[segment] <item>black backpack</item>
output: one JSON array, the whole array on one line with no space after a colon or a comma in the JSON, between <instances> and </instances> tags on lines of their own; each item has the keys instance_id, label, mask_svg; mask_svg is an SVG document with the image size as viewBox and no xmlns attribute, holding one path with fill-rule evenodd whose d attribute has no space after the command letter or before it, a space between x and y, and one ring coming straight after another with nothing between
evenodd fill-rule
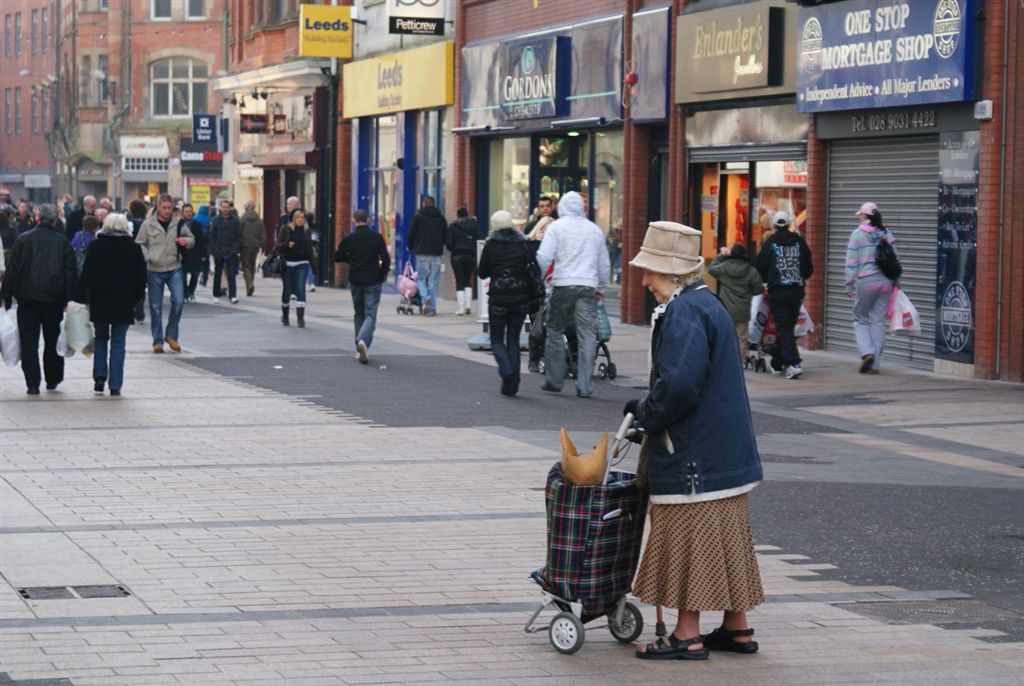
<instances>
[{"instance_id":1,"label":"black backpack","mask_svg":"<svg viewBox=\"0 0 1024 686\"><path fill-rule=\"evenodd\" d=\"M892 245L883 235L879 240L876 246L875 262L885 277L893 281L898 280L902 274L902 266Z\"/></svg>"}]
</instances>

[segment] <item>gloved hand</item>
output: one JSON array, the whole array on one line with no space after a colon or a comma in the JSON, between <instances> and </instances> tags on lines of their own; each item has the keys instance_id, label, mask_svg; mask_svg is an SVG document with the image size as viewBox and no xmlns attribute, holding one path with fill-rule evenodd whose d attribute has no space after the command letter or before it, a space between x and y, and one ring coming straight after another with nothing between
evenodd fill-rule
<instances>
[{"instance_id":1,"label":"gloved hand","mask_svg":"<svg viewBox=\"0 0 1024 686\"><path fill-rule=\"evenodd\" d=\"M632 399L627 402L624 407L623 412L623 416L630 414L637 415L638 409L639 399Z\"/></svg>"}]
</instances>

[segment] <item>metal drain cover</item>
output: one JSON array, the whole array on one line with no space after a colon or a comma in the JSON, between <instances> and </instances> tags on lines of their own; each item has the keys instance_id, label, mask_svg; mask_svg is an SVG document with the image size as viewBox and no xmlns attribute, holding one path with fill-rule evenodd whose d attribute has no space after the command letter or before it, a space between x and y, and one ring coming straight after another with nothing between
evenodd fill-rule
<instances>
[{"instance_id":1,"label":"metal drain cover","mask_svg":"<svg viewBox=\"0 0 1024 686\"><path fill-rule=\"evenodd\" d=\"M21 679L15 680L10 678L7 672L0 672L0 686L73 686L73 682L67 678L43 679Z\"/></svg>"},{"instance_id":2,"label":"metal drain cover","mask_svg":"<svg viewBox=\"0 0 1024 686\"><path fill-rule=\"evenodd\" d=\"M76 599L68 587L64 586L54 587L33 587L19 588L18 591L21 596L26 599L37 600L64 599Z\"/></svg>"},{"instance_id":3,"label":"metal drain cover","mask_svg":"<svg viewBox=\"0 0 1024 686\"><path fill-rule=\"evenodd\" d=\"M58 599L65 600L127 597L132 594L121 585L115 584L108 585L61 586L45 587L31 587L19 588L18 592L23 598L33 600L54 600Z\"/></svg>"},{"instance_id":4,"label":"metal drain cover","mask_svg":"<svg viewBox=\"0 0 1024 686\"><path fill-rule=\"evenodd\" d=\"M874 602L861 602L841 605L844 609L892 624L929 624L933 625L950 624L970 624L1005 621L1024 621L1024 614L1002 609L978 600L966 599L951 599L949 600Z\"/></svg>"}]
</instances>

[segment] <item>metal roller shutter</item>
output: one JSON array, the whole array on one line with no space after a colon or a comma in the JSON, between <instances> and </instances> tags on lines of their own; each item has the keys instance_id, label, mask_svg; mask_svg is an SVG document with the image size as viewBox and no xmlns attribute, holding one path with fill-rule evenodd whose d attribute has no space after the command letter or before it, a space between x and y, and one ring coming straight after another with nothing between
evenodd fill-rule
<instances>
[{"instance_id":1,"label":"metal roller shutter","mask_svg":"<svg viewBox=\"0 0 1024 686\"><path fill-rule=\"evenodd\" d=\"M893 231L904 270L900 285L918 309L922 320L922 335L912 337L888 336L883 361L897 361L917 368L932 369L934 353L936 260L937 256L937 189L939 169L939 144L935 135L909 138L889 138L880 140L835 141L830 145L828 190L825 347L831 351L857 354L852 325L852 300L845 295L844 270L846 247L850 235L857 225L855 214L862 203L869 200L877 203L887 226Z\"/></svg>"}]
</instances>

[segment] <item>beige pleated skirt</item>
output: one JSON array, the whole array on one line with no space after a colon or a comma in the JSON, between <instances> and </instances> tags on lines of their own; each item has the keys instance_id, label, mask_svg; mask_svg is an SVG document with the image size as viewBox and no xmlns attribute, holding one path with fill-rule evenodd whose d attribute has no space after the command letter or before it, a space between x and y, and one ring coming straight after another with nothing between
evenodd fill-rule
<instances>
[{"instance_id":1,"label":"beige pleated skirt","mask_svg":"<svg viewBox=\"0 0 1024 686\"><path fill-rule=\"evenodd\" d=\"M651 528L634 584L633 593L644 603L689 611L705 611L726 610L745 613L765 600L750 528L747 494L731 498L690 504L664 505L652 504L650 508Z\"/></svg>"}]
</instances>

